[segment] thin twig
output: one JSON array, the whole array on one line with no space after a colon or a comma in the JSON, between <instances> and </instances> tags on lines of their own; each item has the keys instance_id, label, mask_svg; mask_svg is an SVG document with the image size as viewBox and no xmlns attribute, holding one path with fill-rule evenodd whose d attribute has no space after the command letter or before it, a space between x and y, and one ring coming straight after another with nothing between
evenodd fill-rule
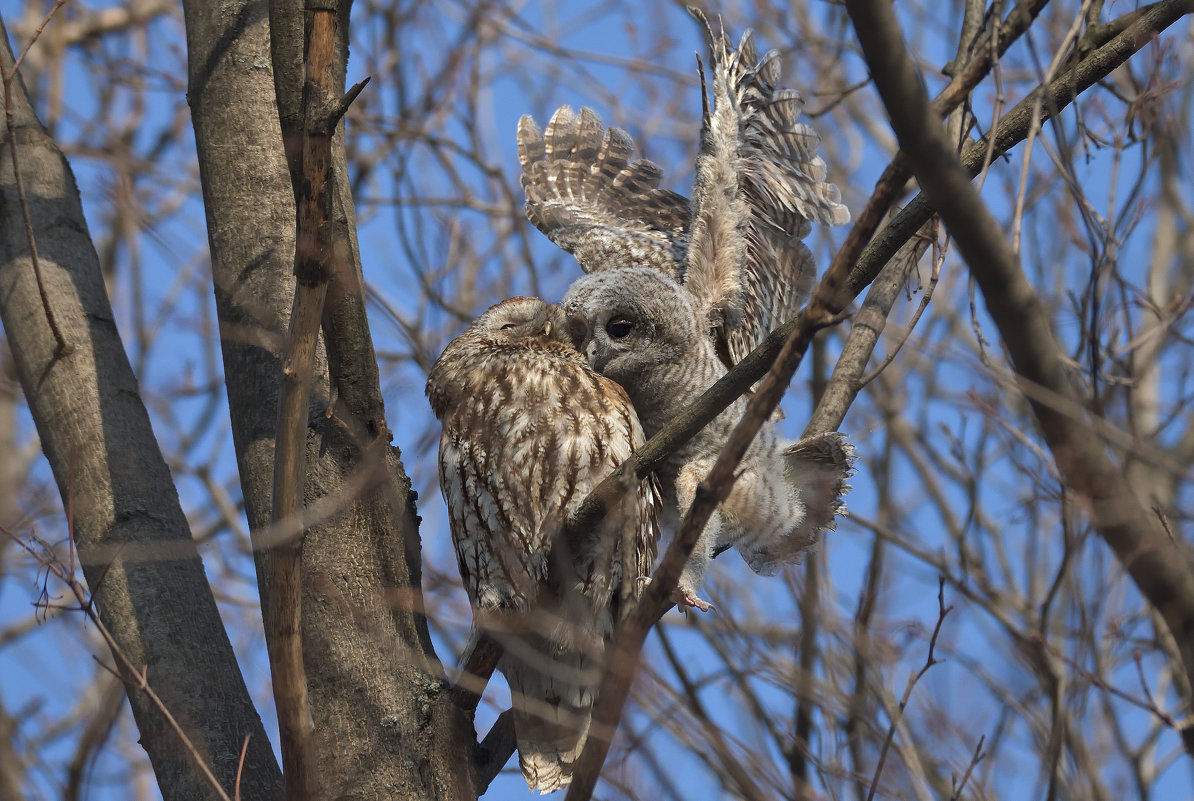
<instances>
[{"instance_id":1,"label":"thin twig","mask_svg":"<svg viewBox=\"0 0 1194 801\"><path fill-rule=\"evenodd\" d=\"M898 710L891 720L878 760L866 800L873 801L890 747L894 739L896 728L917 683L931 668L942 661L935 658L936 644L946 616L952 610L952 606L946 606L944 602L944 576L939 576L938 604L939 608L937 621L930 639L927 657L923 666L915 673L910 675L909 679L898 705Z\"/></svg>"},{"instance_id":2,"label":"thin twig","mask_svg":"<svg viewBox=\"0 0 1194 801\"><path fill-rule=\"evenodd\" d=\"M119 669L111 668L95 657L97 664L118 678L123 683L144 693L173 730L198 769L222 801L232 801L227 794L195 745L190 739L183 728L148 682L147 675L148 665L143 665L139 670L127 656L103 623L93 603L93 599L73 573L56 557L47 545L37 550L28 542L0 526L0 531L24 550L52 575L58 579L69 589L77 605L68 608L83 613L96 628L115 659ZM73 528L67 532L73 546ZM38 605L49 606L43 602L39 601Z\"/></svg>"},{"instance_id":3,"label":"thin twig","mask_svg":"<svg viewBox=\"0 0 1194 801\"><path fill-rule=\"evenodd\" d=\"M688 708L704 730L706 739L733 784L735 795L751 801L765 801L766 796L752 774L733 753L725 736L709 715L699 696L698 689L689 676L683 662L676 653L663 626L655 629L665 656L681 685Z\"/></svg>"},{"instance_id":4,"label":"thin twig","mask_svg":"<svg viewBox=\"0 0 1194 801\"><path fill-rule=\"evenodd\" d=\"M1018 255L1020 251L1021 231L1028 184L1028 175L1035 139L1040 128L1040 115L1042 110L1043 96L1039 96L1034 111L1032 124L1029 129L1028 138L1023 150L1019 185L1013 215L1012 236L1012 249ZM1078 39L1078 34L1082 26L1085 12L1089 10L1091 0L1084 0L1083 4L1057 49L1040 82L1046 84L1052 80L1063 59L1069 57L1070 43Z\"/></svg>"},{"instance_id":5,"label":"thin twig","mask_svg":"<svg viewBox=\"0 0 1194 801\"><path fill-rule=\"evenodd\" d=\"M1173 716L1166 712L1157 705L1148 688L1141 668L1140 653L1135 651L1135 657L1140 679L1146 694L1146 701L1110 684L1105 680L1051 645L1040 633L1031 636L1030 640L1066 664L1092 685L1136 707L1155 715L1159 720L1174 730L1178 730L1180 726Z\"/></svg>"},{"instance_id":6,"label":"thin twig","mask_svg":"<svg viewBox=\"0 0 1194 801\"><path fill-rule=\"evenodd\" d=\"M985 740L985 735L981 735L977 743L970 761L960 781L956 782L956 785L950 797L950 801L959 801L961 794L967 783L975 767L984 759L986 755L982 750Z\"/></svg>"},{"instance_id":7,"label":"thin twig","mask_svg":"<svg viewBox=\"0 0 1194 801\"><path fill-rule=\"evenodd\" d=\"M251 735L246 735L244 739L241 751L239 758L234 787L234 797L235 801L240 801L240 786L243 773L244 764Z\"/></svg>"},{"instance_id":8,"label":"thin twig","mask_svg":"<svg viewBox=\"0 0 1194 801\"><path fill-rule=\"evenodd\" d=\"M941 248L940 252L936 251L932 261L932 267L929 281L923 292L919 305L909 321L904 327L905 333L896 343L879 365L869 372L859 380L857 390L859 391L870 383L882 373L894 360L912 333L931 300L939 281L941 268L945 257L945 248ZM919 231L916 236L928 238L927 234ZM914 260L909 266L909 270L914 269L917 264Z\"/></svg>"}]
</instances>

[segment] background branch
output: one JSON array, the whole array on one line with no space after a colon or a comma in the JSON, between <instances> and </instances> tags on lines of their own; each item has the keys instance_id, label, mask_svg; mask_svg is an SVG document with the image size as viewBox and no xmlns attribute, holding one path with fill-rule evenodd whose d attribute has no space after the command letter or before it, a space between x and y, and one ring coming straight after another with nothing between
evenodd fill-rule
<instances>
[{"instance_id":1,"label":"background branch","mask_svg":"<svg viewBox=\"0 0 1194 801\"><path fill-rule=\"evenodd\" d=\"M1159 611L1180 648L1187 675L1194 678L1194 567L1187 553L1175 545L1121 477L1123 471L1108 458L1106 444L1091 435L1094 427L1083 412L1086 400L1075 391L1040 298L1022 272L1019 261L1005 235L970 184L970 174L958 163L933 116L917 74L902 43L899 26L889 5L871 0L847 0L847 7L894 128L928 199L936 207L982 290L988 311L995 321L1054 460L1066 483L1086 499L1097 529L1139 588ZM1158 2L1104 47L1116 53L1138 46L1194 8L1194 2Z\"/></svg>"}]
</instances>

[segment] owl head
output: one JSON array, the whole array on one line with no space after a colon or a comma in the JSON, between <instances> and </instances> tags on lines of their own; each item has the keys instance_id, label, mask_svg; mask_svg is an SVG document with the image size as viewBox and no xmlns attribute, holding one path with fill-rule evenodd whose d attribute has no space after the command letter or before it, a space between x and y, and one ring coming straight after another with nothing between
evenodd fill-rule
<instances>
[{"instance_id":1,"label":"owl head","mask_svg":"<svg viewBox=\"0 0 1194 801\"><path fill-rule=\"evenodd\" d=\"M569 337L563 310L558 306L533 297L513 297L490 307L463 332L448 344L429 372L426 392L438 417L460 401L484 389L485 384L492 379L492 370L487 368L491 359L501 358L512 349L530 348L549 352L558 357L579 359Z\"/></svg>"},{"instance_id":2,"label":"owl head","mask_svg":"<svg viewBox=\"0 0 1194 801\"><path fill-rule=\"evenodd\" d=\"M635 385L645 372L661 364L676 363L686 359L703 338L691 297L685 289L667 276L651 268L623 268L597 272L584 276L573 284L562 302L569 334L575 347L587 357L594 369L626 387Z\"/></svg>"},{"instance_id":3,"label":"owl head","mask_svg":"<svg viewBox=\"0 0 1194 801\"><path fill-rule=\"evenodd\" d=\"M541 337L552 339L563 337L561 330L565 321L559 307L534 297L514 297L503 301L491 307L473 322L466 333L481 335L497 344L507 344L531 337Z\"/></svg>"}]
</instances>

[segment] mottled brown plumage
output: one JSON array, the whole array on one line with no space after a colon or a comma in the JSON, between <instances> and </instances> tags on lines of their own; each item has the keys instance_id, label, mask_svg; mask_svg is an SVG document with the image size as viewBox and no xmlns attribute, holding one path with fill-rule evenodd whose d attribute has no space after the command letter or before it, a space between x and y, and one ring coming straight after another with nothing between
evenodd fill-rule
<instances>
[{"instance_id":1,"label":"mottled brown plumage","mask_svg":"<svg viewBox=\"0 0 1194 801\"><path fill-rule=\"evenodd\" d=\"M506 649L499 666L511 687L520 762L530 788L548 792L568 784L588 728L594 692L600 681L605 643L617 619L650 575L658 535L659 493L654 481L644 482L610 510L601 526L582 541L563 542L550 566L549 554L563 523L593 489L643 442L643 433L630 400L618 385L595 372L567 338L560 309L535 298L512 298L491 308L447 346L429 373L427 395L443 427L440 445L440 478L461 575L480 627L491 630Z\"/></svg>"}]
</instances>

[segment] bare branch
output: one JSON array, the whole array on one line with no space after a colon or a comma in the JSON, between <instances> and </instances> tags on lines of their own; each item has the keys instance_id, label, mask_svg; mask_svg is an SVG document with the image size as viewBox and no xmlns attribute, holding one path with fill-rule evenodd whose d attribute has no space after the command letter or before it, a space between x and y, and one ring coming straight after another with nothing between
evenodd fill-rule
<instances>
[{"instance_id":1,"label":"bare branch","mask_svg":"<svg viewBox=\"0 0 1194 801\"><path fill-rule=\"evenodd\" d=\"M1038 294L1027 281L1001 227L995 222L970 184L970 174L957 162L934 118L914 68L903 47L893 11L882 2L847 0L847 6L881 96L922 187L938 210L983 291L987 306L999 329L1053 458L1068 484L1087 499L1097 528L1134 580L1141 593L1160 611L1182 651L1186 673L1194 677L1194 570L1188 557L1163 534L1107 455L1104 445L1090 436L1092 424L1069 409L1059 409L1052 397L1077 405L1083 403L1073 387ZM1194 8L1194 1L1178 0L1156 4L1106 46L1116 55L1136 48Z\"/></svg>"},{"instance_id":2,"label":"bare branch","mask_svg":"<svg viewBox=\"0 0 1194 801\"><path fill-rule=\"evenodd\" d=\"M314 9L307 29L300 174L297 197L297 226L295 264L296 288L290 322L290 331L283 359L272 512L275 524L302 517L309 408L319 331L335 253L330 222L332 207L332 141L336 126L364 81L337 102L333 65L336 47L337 8ZM312 746L313 723L308 703L302 641L302 534L276 544L269 550L270 590L263 594L265 627L269 649L288 801L303 801L317 797L314 773L317 759Z\"/></svg>"},{"instance_id":3,"label":"bare branch","mask_svg":"<svg viewBox=\"0 0 1194 801\"><path fill-rule=\"evenodd\" d=\"M84 613L90 621L95 626L117 662L117 669L111 672L124 683L137 689L149 699L166 721L215 795L222 801L231 801L199 750L180 724L175 716L148 682L148 666L144 665L138 668L125 653L103 622L96 610L94 600L74 574L73 567L62 563L53 557L52 551L44 547L36 549L29 543L0 527L0 532L15 542L41 563L49 573L53 575L67 587L77 604L74 608Z\"/></svg>"}]
</instances>

